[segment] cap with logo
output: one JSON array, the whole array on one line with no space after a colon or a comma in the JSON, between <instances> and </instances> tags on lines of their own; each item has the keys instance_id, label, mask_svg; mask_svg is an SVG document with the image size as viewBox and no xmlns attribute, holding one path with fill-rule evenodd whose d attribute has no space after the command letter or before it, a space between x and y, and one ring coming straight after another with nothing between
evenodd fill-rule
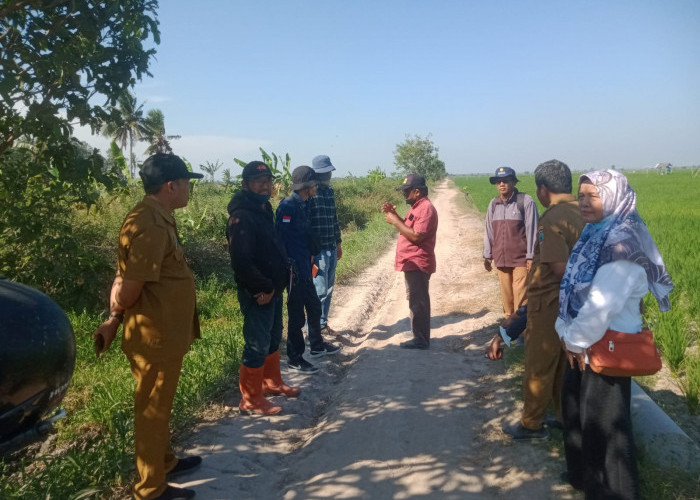
<instances>
[{"instance_id":1,"label":"cap with logo","mask_svg":"<svg viewBox=\"0 0 700 500\"><path fill-rule=\"evenodd\" d=\"M403 191L411 189L427 187L425 178L422 175L414 173L409 173L405 179L403 184L395 189L398 191Z\"/></svg>"},{"instance_id":2,"label":"cap with logo","mask_svg":"<svg viewBox=\"0 0 700 500\"><path fill-rule=\"evenodd\" d=\"M514 169L507 167L498 167L496 170L495 175L489 178L490 184L495 184L501 180L508 177L512 177L515 182L519 182L516 176Z\"/></svg>"},{"instance_id":3,"label":"cap with logo","mask_svg":"<svg viewBox=\"0 0 700 500\"><path fill-rule=\"evenodd\" d=\"M242 179L246 182L253 179L264 176L273 177L273 175L268 165L261 161L251 161L243 167Z\"/></svg>"},{"instance_id":4,"label":"cap with logo","mask_svg":"<svg viewBox=\"0 0 700 500\"><path fill-rule=\"evenodd\" d=\"M327 173L336 170L332 164L330 158L326 155L319 155L314 157L312 161L312 167L315 173Z\"/></svg>"},{"instance_id":5,"label":"cap with logo","mask_svg":"<svg viewBox=\"0 0 700 500\"><path fill-rule=\"evenodd\" d=\"M303 165L305 166L300 166L294 169L292 173L292 184L291 189L296 191L315 186L318 182L315 176L314 170L311 167Z\"/></svg>"},{"instance_id":6,"label":"cap with logo","mask_svg":"<svg viewBox=\"0 0 700 500\"><path fill-rule=\"evenodd\" d=\"M158 186L174 180L183 179L201 179L205 175L189 171L184 161L176 155L165 153L156 153L145 160L140 169L139 174L143 182L144 186Z\"/></svg>"}]
</instances>

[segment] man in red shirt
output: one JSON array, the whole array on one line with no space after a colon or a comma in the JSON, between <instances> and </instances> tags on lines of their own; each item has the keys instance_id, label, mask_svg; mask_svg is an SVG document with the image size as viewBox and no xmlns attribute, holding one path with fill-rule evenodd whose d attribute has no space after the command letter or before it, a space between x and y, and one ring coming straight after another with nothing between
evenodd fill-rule
<instances>
[{"instance_id":1,"label":"man in red shirt","mask_svg":"<svg viewBox=\"0 0 700 500\"><path fill-rule=\"evenodd\" d=\"M396 207L389 202L385 202L382 207L387 222L393 225L399 233L396 252L395 269L404 272L413 339L400 344L402 348L415 349L428 349L430 341L430 306L429 285L430 275L436 271L435 247L438 218L437 212L428 198L428 190L424 176L409 173L404 182L397 190L402 191L407 204L412 206L403 220L397 213Z\"/></svg>"}]
</instances>

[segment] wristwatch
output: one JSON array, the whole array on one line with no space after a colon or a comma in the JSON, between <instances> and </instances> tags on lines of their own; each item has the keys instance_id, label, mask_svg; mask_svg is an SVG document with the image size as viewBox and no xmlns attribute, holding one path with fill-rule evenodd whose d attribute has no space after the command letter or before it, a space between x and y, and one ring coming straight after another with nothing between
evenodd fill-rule
<instances>
[{"instance_id":1,"label":"wristwatch","mask_svg":"<svg viewBox=\"0 0 700 500\"><path fill-rule=\"evenodd\" d=\"M124 318L124 313L118 313L112 312L109 314L109 318L118 318L119 322L122 323Z\"/></svg>"}]
</instances>

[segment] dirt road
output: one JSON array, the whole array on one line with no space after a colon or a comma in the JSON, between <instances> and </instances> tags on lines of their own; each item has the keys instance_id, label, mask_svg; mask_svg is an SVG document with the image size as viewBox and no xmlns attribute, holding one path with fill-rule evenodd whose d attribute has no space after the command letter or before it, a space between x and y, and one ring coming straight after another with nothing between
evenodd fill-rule
<instances>
[{"instance_id":1,"label":"dirt road","mask_svg":"<svg viewBox=\"0 0 700 500\"><path fill-rule=\"evenodd\" d=\"M484 359L484 347L496 330L495 324L502 314L497 279L482 269L483 219L466 205L460 192L450 181L444 181L430 195L440 217L436 251L439 271L431 278L432 336L430 351L409 351L398 348L399 342L411 338L403 276L393 270L393 248L355 281L335 289L330 325L341 332L342 354L319 361L320 373L310 376L282 373L304 389L298 400L274 399L285 407L282 415L273 417L240 417L235 410L214 411L191 433L186 452L204 455L204 466L180 485L196 488L198 499L453 499L476 498L510 499L583 498L558 479L564 465L549 443L511 443L500 430L503 419L516 419L520 393L500 363ZM226 403L235 408L238 402L232 399Z\"/></svg>"}]
</instances>

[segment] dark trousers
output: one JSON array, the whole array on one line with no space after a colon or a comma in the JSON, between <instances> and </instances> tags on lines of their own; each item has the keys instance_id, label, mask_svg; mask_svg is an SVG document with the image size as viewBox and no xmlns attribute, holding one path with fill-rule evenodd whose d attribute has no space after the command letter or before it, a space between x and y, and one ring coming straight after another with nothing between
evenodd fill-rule
<instances>
[{"instance_id":1,"label":"dark trousers","mask_svg":"<svg viewBox=\"0 0 700 500\"><path fill-rule=\"evenodd\" d=\"M282 309L283 301L282 296L274 296L268 304L258 305L256 300L246 289L238 289L237 293L240 306L244 318L243 329L244 346L242 356L242 364L250 368L258 368L264 365L266 357L278 350L282 335Z\"/></svg>"},{"instance_id":2,"label":"dark trousers","mask_svg":"<svg viewBox=\"0 0 700 500\"><path fill-rule=\"evenodd\" d=\"M303 334L303 327L308 321L308 332L311 350L321 350L323 342L320 329L321 305L313 281L296 280L289 291L287 304L288 316L287 353L289 361L296 362L301 358L305 349Z\"/></svg>"},{"instance_id":3,"label":"dark trousers","mask_svg":"<svg viewBox=\"0 0 700 500\"><path fill-rule=\"evenodd\" d=\"M429 286L430 274L417 270L415 271L404 271L406 289L406 293L409 305L411 328L415 341L423 344L429 347L430 341L430 305Z\"/></svg>"},{"instance_id":4,"label":"dark trousers","mask_svg":"<svg viewBox=\"0 0 700 500\"><path fill-rule=\"evenodd\" d=\"M627 377L611 377L595 374L588 365L583 373L577 368L573 369L567 365L562 391L562 410L565 429L564 433L565 449L569 480L572 485L585 490L586 500L636 500L640 498L637 466L630 413L631 391L631 379Z\"/></svg>"}]
</instances>

